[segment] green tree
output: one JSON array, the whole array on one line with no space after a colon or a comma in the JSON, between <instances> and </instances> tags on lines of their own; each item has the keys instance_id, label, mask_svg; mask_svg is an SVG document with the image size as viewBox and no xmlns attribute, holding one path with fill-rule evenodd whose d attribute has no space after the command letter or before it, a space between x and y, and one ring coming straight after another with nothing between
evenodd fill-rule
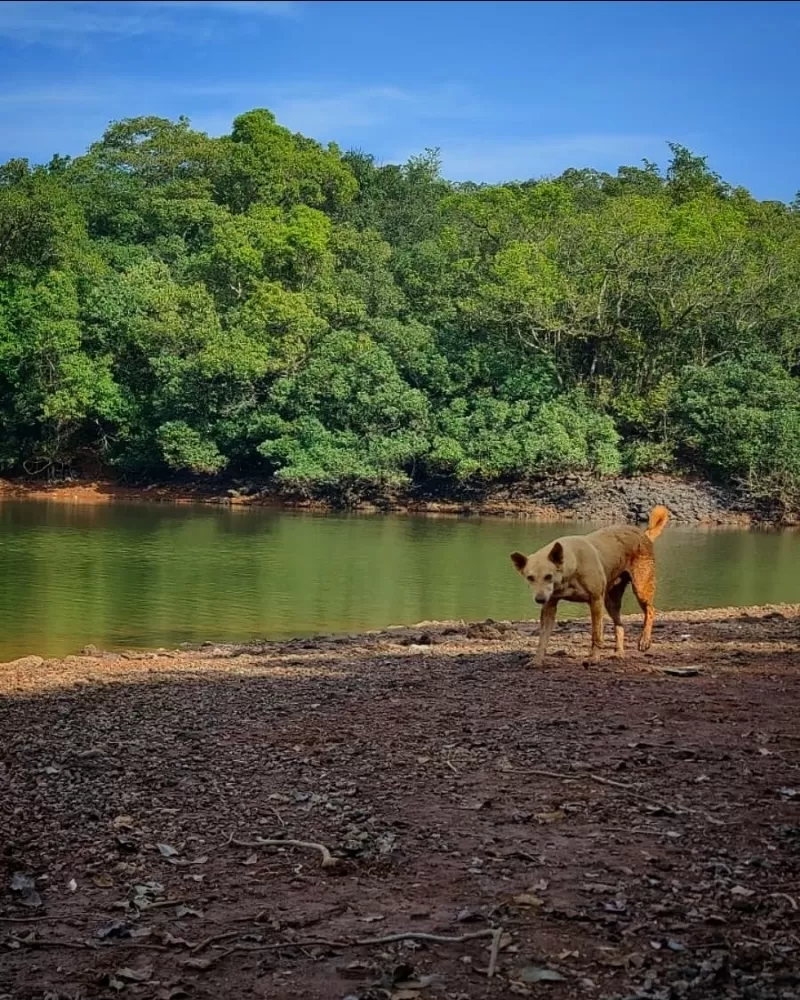
<instances>
[{"instance_id":1,"label":"green tree","mask_svg":"<svg viewBox=\"0 0 800 1000\"><path fill-rule=\"evenodd\" d=\"M699 473L736 484L748 498L783 510L800 509L800 214L797 203L762 202L722 180L701 156L672 143L664 172L647 160L611 174L586 168L496 185L447 182L435 149L396 166L291 133L262 108L236 117L229 135L211 139L188 122L148 116L114 122L83 157L54 156L45 167L14 159L0 168L0 466L14 471L61 477L96 465L142 476L259 474L290 489L354 499L432 476L487 481L574 472L597 475L654 470Z\"/></svg>"}]
</instances>

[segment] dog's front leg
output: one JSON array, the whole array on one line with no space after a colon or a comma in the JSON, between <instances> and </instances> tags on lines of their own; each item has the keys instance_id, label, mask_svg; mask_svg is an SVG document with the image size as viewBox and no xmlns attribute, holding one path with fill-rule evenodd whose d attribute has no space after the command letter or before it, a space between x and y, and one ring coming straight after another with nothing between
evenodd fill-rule
<instances>
[{"instance_id":1,"label":"dog's front leg","mask_svg":"<svg viewBox=\"0 0 800 1000\"><path fill-rule=\"evenodd\" d=\"M592 640L590 653L586 663L597 663L600 659L600 653L603 643L603 619L604 603L602 598L592 599L590 605Z\"/></svg>"},{"instance_id":2,"label":"dog's front leg","mask_svg":"<svg viewBox=\"0 0 800 1000\"><path fill-rule=\"evenodd\" d=\"M556 618L557 602L553 601L545 604L541 611L540 622L540 629L539 642L536 654L534 658L534 666L542 666L544 659L547 645L555 624Z\"/></svg>"}]
</instances>

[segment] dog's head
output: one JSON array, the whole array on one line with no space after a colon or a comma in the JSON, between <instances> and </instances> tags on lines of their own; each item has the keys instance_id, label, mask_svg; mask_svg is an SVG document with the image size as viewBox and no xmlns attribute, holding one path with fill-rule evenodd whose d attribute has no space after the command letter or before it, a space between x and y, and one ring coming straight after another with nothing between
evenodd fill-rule
<instances>
[{"instance_id":1,"label":"dog's head","mask_svg":"<svg viewBox=\"0 0 800 1000\"><path fill-rule=\"evenodd\" d=\"M528 557L519 552L511 553L511 560L517 570L528 582L531 589L533 599L537 604L544 605L551 599L562 583L564 567L564 551L561 542L556 541Z\"/></svg>"}]
</instances>

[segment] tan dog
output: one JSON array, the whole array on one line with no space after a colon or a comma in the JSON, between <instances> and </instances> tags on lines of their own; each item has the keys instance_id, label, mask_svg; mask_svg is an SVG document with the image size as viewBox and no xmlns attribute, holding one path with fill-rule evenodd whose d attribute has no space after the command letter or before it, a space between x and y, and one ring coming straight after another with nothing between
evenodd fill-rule
<instances>
[{"instance_id":1,"label":"tan dog","mask_svg":"<svg viewBox=\"0 0 800 1000\"><path fill-rule=\"evenodd\" d=\"M647 528L643 530L631 525L601 529L583 536L572 535L559 538L528 557L516 551L510 555L513 564L530 585L534 601L542 606L539 644L534 662L539 666L543 662L547 644L555 623L558 601L565 600L590 604L592 625L592 642L589 662L599 661L602 642L604 604L615 626L615 656L624 658L624 632L620 614L623 595L629 582L644 614L644 624L638 647L641 652L650 648L654 616L655 570L653 543L668 522L669 514L664 506L656 506L651 511Z\"/></svg>"}]
</instances>

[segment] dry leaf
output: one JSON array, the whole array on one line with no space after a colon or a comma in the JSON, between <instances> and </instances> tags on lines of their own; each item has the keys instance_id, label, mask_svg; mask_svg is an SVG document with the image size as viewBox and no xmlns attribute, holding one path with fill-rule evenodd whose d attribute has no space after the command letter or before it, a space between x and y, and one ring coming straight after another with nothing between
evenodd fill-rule
<instances>
[{"instance_id":1,"label":"dry leaf","mask_svg":"<svg viewBox=\"0 0 800 1000\"><path fill-rule=\"evenodd\" d=\"M513 902L518 905L522 906L537 907L543 905L544 900L530 893L521 893L513 897Z\"/></svg>"},{"instance_id":2,"label":"dry leaf","mask_svg":"<svg viewBox=\"0 0 800 1000\"><path fill-rule=\"evenodd\" d=\"M118 979L134 982L145 982L151 979L153 971L153 966L144 966L140 968L123 967L117 970L114 974Z\"/></svg>"},{"instance_id":3,"label":"dry leaf","mask_svg":"<svg viewBox=\"0 0 800 1000\"><path fill-rule=\"evenodd\" d=\"M558 810L554 811L535 814L535 819L541 824L551 824L565 819L566 815L563 810Z\"/></svg>"},{"instance_id":4,"label":"dry leaf","mask_svg":"<svg viewBox=\"0 0 800 1000\"><path fill-rule=\"evenodd\" d=\"M186 967L201 970L208 970L213 964L213 960L208 958L200 958L188 957L181 963Z\"/></svg>"},{"instance_id":5,"label":"dry leaf","mask_svg":"<svg viewBox=\"0 0 800 1000\"><path fill-rule=\"evenodd\" d=\"M35 881L32 877L19 873L14 873L10 881L10 887L11 891L20 894L19 904L28 907L35 908L42 905L42 900L35 886Z\"/></svg>"},{"instance_id":6,"label":"dry leaf","mask_svg":"<svg viewBox=\"0 0 800 1000\"><path fill-rule=\"evenodd\" d=\"M560 982L564 981L565 977L555 970L543 967L531 966L526 966L518 974L519 980L526 983L549 982Z\"/></svg>"}]
</instances>

